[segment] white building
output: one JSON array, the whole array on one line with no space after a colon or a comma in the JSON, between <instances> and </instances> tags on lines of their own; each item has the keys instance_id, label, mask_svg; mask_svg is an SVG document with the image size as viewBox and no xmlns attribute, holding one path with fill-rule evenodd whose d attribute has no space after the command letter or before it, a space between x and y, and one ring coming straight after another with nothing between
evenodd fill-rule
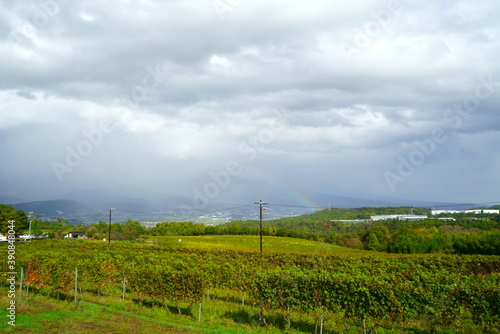
<instances>
[{"instance_id":1,"label":"white building","mask_svg":"<svg viewBox=\"0 0 500 334\"><path fill-rule=\"evenodd\" d=\"M485 214L499 214L500 212L500 210L496 210L488 209L490 210L484 209L476 209L472 210L467 210L463 211L466 213Z\"/></svg>"},{"instance_id":2,"label":"white building","mask_svg":"<svg viewBox=\"0 0 500 334\"><path fill-rule=\"evenodd\" d=\"M448 213L446 214L453 213L465 213L484 214L500 214L500 210L490 209L473 209L469 210L432 210L431 213L433 215L438 215L444 213Z\"/></svg>"},{"instance_id":3,"label":"white building","mask_svg":"<svg viewBox=\"0 0 500 334\"><path fill-rule=\"evenodd\" d=\"M371 220L373 221L384 220L422 220L428 218L428 216L426 215L378 215L376 216L371 216Z\"/></svg>"},{"instance_id":4,"label":"white building","mask_svg":"<svg viewBox=\"0 0 500 334\"><path fill-rule=\"evenodd\" d=\"M85 232L70 232L66 234L65 233L64 238L81 239L87 239Z\"/></svg>"},{"instance_id":5,"label":"white building","mask_svg":"<svg viewBox=\"0 0 500 334\"><path fill-rule=\"evenodd\" d=\"M462 211L460 210L431 210L431 215L438 215L444 213L462 213Z\"/></svg>"}]
</instances>

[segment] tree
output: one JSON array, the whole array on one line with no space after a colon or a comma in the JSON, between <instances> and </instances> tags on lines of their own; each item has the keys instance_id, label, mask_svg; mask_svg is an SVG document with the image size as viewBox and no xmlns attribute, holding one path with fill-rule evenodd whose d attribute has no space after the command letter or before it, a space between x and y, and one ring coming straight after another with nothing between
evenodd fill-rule
<instances>
[{"instance_id":1,"label":"tree","mask_svg":"<svg viewBox=\"0 0 500 334\"><path fill-rule=\"evenodd\" d=\"M401 253L406 254L413 253L413 237L414 235L412 230L408 228L404 227L397 230L394 234L391 242L389 247L389 251L393 253Z\"/></svg>"},{"instance_id":2,"label":"tree","mask_svg":"<svg viewBox=\"0 0 500 334\"><path fill-rule=\"evenodd\" d=\"M94 224L88 225L84 227L84 230L88 238L96 239L101 240L105 238L107 239L108 237L108 233L109 227L108 223L102 220L98 221L100 222Z\"/></svg>"},{"instance_id":3,"label":"tree","mask_svg":"<svg viewBox=\"0 0 500 334\"><path fill-rule=\"evenodd\" d=\"M71 226L68 220L60 217L56 217L56 218L53 222L52 220L52 224L54 227L54 231L57 235L61 235L66 232L69 227Z\"/></svg>"},{"instance_id":4,"label":"tree","mask_svg":"<svg viewBox=\"0 0 500 334\"><path fill-rule=\"evenodd\" d=\"M278 231L278 228L275 226L269 226L267 229L267 235L274 236L276 236Z\"/></svg>"},{"instance_id":5,"label":"tree","mask_svg":"<svg viewBox=\"0 0 500 334\"><path fill-rule=\"evenodd\" d=\"M239 223L240 222L234 221L228 224L227 225L227 229L228 227L227 233L233 235L238 235L242 233L242 229Z\"/></svg>"},{"instance_id":6,"label":"tree","mask_svg":"<svg viewBox=\"0 0 500 334\"><path fill-rule=\"evenodd\" d=\"M137 239L142 235L140 234L145 234L146 230L138 221L127 220L124 224L123 222L122 231L125 240L133 240Z\"/></svg>"},{"instance_id":7,"label":"tree","mask_svg":"<svg viewBox=\"0 0 500 334\"><path fill-rule=\"evenodd\" d=\"M365 247L369 250L381 251L383 250L379 241L376 234L374 232L370 232L366 238L365 243Z\"/></svg>"},{"instance_id":8,"label":"tree","mask_svg":"<svg viewBox=\"0 0 500 334\"><path fill-rule=\"evenodd\" d=\"M14 229L16 233L20 233L25 230L29 228L29 220L26 214L21 210L15 210L12 206L8 205L4 205L0 204L0 232L5 235L9 229L9 221L13 220L15 221L14 225Z\"/></svg>"},{"instance_id":9,"label":"tree","mask_svg":"<svg viewBox=\"0 0 500 334\"><path fill-rule=\"evenodd\" d=\"M93 239L100 239L104 238L102 236L99 232L95 224L93 224L88 226L84 229L87 237Z\"/></svg>"},{"instance_id":10,"label":"tree","mask_svg":"<svg viewBox=\"0 0 500 334\"><path fill-rule=\"evenodd\" d=\"M193 229L193 234L196 235L201 235L205 234L205 232L206 226L202 223L196 223L198 224L194 224Z\"/></svg>"},{"instance_id":11,"label":"tree","mask_svg":"<svg viewBox=\"0 0 500 334\"><path fill-rule=\"evenodd\" d=\"M32 235L39 236L43 234L42 226L43 224L41 220L37 217L33 219L32 220L32 226L31 231L32 229Z\"/></svg>"},{"instance_id":12,"label":"tree","mask_svg":"<svg viewBox=\"0 0 500 334\"><path fill-rule=\"evenodd\" d=\"M364 242L365 242L365 247L370 250L382 251L386 251L390 240L391 236L390 232L387 226L383 225L375 225L368 229Z\"/></svg>"}]
</instances>

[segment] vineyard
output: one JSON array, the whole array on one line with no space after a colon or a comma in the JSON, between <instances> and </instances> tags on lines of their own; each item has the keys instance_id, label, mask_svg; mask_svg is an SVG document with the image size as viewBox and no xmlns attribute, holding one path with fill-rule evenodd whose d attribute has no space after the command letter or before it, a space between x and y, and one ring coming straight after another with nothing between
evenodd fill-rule
<instances>
[{"instance_id":1,"label":"vineyard","mask_svg":"<svg viewBox=\"0 0 500 334\"><path fill-rule=\"evenodd\" d=\"M17 266L23 269L25 287L31 292L77 303L91 295L130 301L143 308L162 308L169 313L190 314L194 321L204 322L205 305L208 300L219 299L238 312L227 312L219 316L235 322L244 322L253 332L273 329L317 333L360 333L364 332L389 333L405 332L498 333L500 328L500 256L416 255L391 255L373 252L340 254L285 252L270 252L262 254L252 251L218 250L158 246L139 243L113 243L109 245L95 242L55 241L46 240L18 245Z\"/></svg>"}]
</instances>

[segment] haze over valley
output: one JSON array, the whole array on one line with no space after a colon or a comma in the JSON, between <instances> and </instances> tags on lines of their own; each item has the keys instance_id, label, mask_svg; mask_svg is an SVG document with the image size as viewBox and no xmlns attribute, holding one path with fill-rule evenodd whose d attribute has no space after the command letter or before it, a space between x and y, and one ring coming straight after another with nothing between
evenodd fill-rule
<instances>
[{"instance_id":1,"label":"haze over valley","mask_svg":"<svg viewBox=\"0 0 500 334\"><path fill-rule=\"evenodd\" d=\"M323 1L300 4L286 2L234 1L221 7L221 2L173 1L138 1L134 3L55 2L2 2L0 28L0 203L14 205L48 216L60 215L83 222L105 219L110 207L116 208L116 219L190 219L213 214L222 219L257 216L255 201L269 202L266 218L299 214L323 208L375 206L464 207L496 205L500 180L500 121L499 4L491 2L375 1L357 0L348 4Z\"/></svg>"}]
</instances>

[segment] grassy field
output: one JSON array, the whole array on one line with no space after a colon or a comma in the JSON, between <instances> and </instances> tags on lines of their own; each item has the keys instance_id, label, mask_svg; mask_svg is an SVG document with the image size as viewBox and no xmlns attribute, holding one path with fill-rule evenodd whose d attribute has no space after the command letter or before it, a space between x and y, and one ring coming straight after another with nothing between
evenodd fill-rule
<instances>
[{"instance_id":1,"label":"grassy field","mask_svg":"<svg viewBox=\"0 0 500 334\"><path fill-rule=\"evenodd\" d=\"M55 298L39 294L30 294L28 299L24 298L22 303L17 305L17 315L15 328L7 324L7 312L4 305L8 305L7 291L6 287L0 287L0 317L5 320L0 322L0 333L146 333L208 333L212 334L227 333L251 333L256 331L256 326L242 325L254 322L259 323L258 311L249 305L243 313L240 307L240 296L226 296L223 291L212 291L212 298L203 302L203 321L200 323L196 321L197 308L183 310L183 315L179 318L178 313L159 308L140 307L131 300L122 301L115 298L86 294L76 308L73 302L60 301ZM255 252L259 252L259 236L174 236L148 237L139 243L159 246L187 248L241 250ZM265 236L263 240L264 252L281 252L359 254L368 252L350 249L315 241L299 239ZM101 243L101 241L74 241L74 243ZM227 303L228 298L236 300L233 305ZM270 328L270 333L279 333L279 330ZM66 240L61 242L71 242Z\"/></svg>"},{"instance_id":2,"label":"grassy field","mask_svg":"<svg viewBox=\"0 0 500 334\"><path fill-rule=\"evenodd\" d=\"M300 258L311 260L320 259L315 265L322 265L329 257L346 273L350 273L353 267L364 268L365 259L374 258L376 267L384 258L411 257L407 255L379 253L345 248L321 242L300 239L264 236L264 252L270 254L260 257L259 253L259 236L177 236L159 237L149 236L140 241L132 242L115 241L110 245L101 241L91 240L45 240L38 243L19 243L16 248L19 257L37 252L48 264L53 256L62 259L61 263L86 263L86 257L98 260L83 268L79 283L80 291L77 295L78 301L75 305L73 290L67 296L54 292L49 295L46 289L35 294L31 288L28 295L24 290L21 303L16 303L16 327L8 326L7 307L9 300L6 282L0 282L0 333L66 333L70 334L91 333L175 333L242 334L259 333L274 334L287 332L291 334L310 333L319 333L319 317L324 317L324 334L353 334L362 332L365 323L355 317L346 319L342 311L335 309L302 311L289 309L287 319L283 310L265 310L265 318L270 328L262 320L262 311L251 290L237 290L228 285L213 285L203 292L200 318L198 299L190 304L186 302L175 303L171 300L155 299L148 294L138 295L127 286L123 301L121 276L114 276L113 281L99 292L85 278L85 268L99 267L103 260L99 256L107 252L126 258L137 251L141 255L131 264L145 269L166 263L179 264L210 253L211 262L209 267L202 267L213 277L217 277L218 273L233 272L224 268L224 264L234 269L233 257L237 262L249 258L254 260L242 266L252 272L257 270L259 259L272 259L263 265L266 270L274 270L283 265L278 259L295 257L276 253L301 253L306 255ZM411 322L393 323L370 319L366 320L367 328L375 328L377 334L416 333L424 334L430 333L426 321L419 318ZM457 331L442 329L434 333L444 334L499 333L493 330L484 333L473 323L470 315L466 314L448 327ZM205 252L179 251L175 248L218 250ZM199 262L187 262L183 270L197 270L195 264ZM223 266L216 267L219 256ZM239 250L242 252L228 252L223 250ZM158 275L156 270L151 277ZM210 273L210 268L217 269ZM180 315L177 306L182 310ZM323 254L336 255L330 257Z\"/></svg>"},{"instance_id":3,"label":"grassy field","mask_svg":"<svg viewBox=\"0 0 500 334\"><path fill-rule=\"evenodd\" d=\"M148 237L147 242L164 246L194 248L209 249L227 249L251 251L259 251L260 245L259 240L259 236L237 235L231 235L217 236L172 236ZM263 236L263 252L294 252L317 253L367 253L366 251L347 248L316 241L293 238Z\"/></svg>"},{"instance_id":4,"label":"grassy field","mask_svg":"<svg viewBox=\"0 0 500 334\"><path fill-rule=\"evenodd\" d=\"M242 313L239 300L240 296L226 296L224 292L212 291L212 299L204 301L203 321L199 324L196 320L197 308L183 310L183 315L179 318L178 313L159 308L140 307L131 300L122 301L118 299L104 296L99 297L91 294L84 294L84 300L80 301L76 309L73 302L62 301L39 294L32 294L17 307L16 327L9 326L6 320L0 323L0 333L171 333L207 333L211 334L228 333L254 333L257 327L241 324L254 322L259 323L258 311L249 305ZM145 244L170 247L210 249L229 249L259 252L259 236L234 236L173 236L151 237L144 239ZM338 253L347 254L354 253L359 254L364 252L315 241L299 239L264 236L263 245L265 252ZM2 286L0 298L1 305L0 318L6 319L7 312L4 305L8 305L7 289ZM260 330L267 333L279 333L279 330L270 328L270 331ZM87 240L73 242L100 243L100 241ZM227 304L228 299L235 301L232 307ZM296 332L290 329L290 333Z\"/></svg>"},{"instance_id":5,"label":"grassy field","mask_svg":"<svg viewBox=\"0 0 500 334\"><path fill-rule=\"evenodd\" d=\"M174 312L156 308L139 307L131 301L122 301L114 298L86 295L85 300L81 300L76 308L73 302L59 301L39 294L35 295L29 296L29 301L25 298L19 307L18 304L15 326L9 326L6 321L0 321L0 333L21 333L25 334L38 333L52 334L114 333L175 333L190 334L199 333L212 334L235 333L248 334L252 333L237 326L211 321L197 322L191 313L196 312L187 309L183 310L184 314L180 316ZM0 288L2 297L0 299L2 306L8 304L6 288ZM221 309L222 303L214 302L205 302L206 307ZM6 319L7 312L3 306L0 312L1 319ZM207 314L212 320L215 316L213 311Z\"/></svg>"}]
</instances>

